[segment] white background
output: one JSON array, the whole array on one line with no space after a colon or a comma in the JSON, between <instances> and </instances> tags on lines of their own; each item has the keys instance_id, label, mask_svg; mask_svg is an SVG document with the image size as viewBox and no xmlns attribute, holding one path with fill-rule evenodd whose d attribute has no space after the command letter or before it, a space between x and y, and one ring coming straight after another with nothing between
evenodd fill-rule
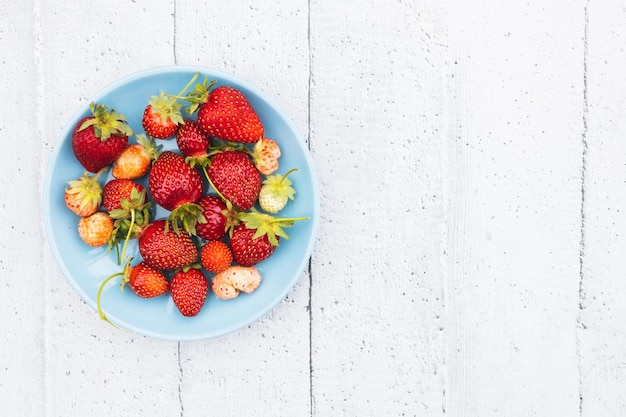
<instances>
[{"instance_id":1,"label":"white background","mask_svg":"<svg viewBox=\"0 0 626 417\"><path fill-rule=\"evenodd\" d=\"M622 1L326 1L84 1L0 0L0 30L0 147L0 409L5 416L95 416L99 415L204 416L626 416L626 210L623 206L626 194L626 4ZM60 131L77 108L103 87L121 77L146 68L171 64L208 66L253 82L284 107L309 144L320 181L323 217L310 266L285 300L259 321L223 338L191 343L165 342L119 331L105 323L75 293L57 268L45 236L41 207L45 169Z\"/></svg>"}]
</instances>

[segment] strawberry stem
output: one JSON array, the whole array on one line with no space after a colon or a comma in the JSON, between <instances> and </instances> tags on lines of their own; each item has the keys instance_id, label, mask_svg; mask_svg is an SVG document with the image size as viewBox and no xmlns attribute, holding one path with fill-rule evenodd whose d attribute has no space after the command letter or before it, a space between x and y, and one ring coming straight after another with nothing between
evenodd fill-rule
<instances>
[{"instance_id":1,"label":"strawberry stem","mask_svg":"<svg viewBox=\"0 0 626 417\"><path fill-rule=\"evenodd\" d=\"M128 242L129 242L133 229L135 222L135 209L131 209L130 212L131 216L131 220L125 240L123 245L121 257L122 260L125 259L125 254ZM118 258L118 266L120 263L120 258Z\"/></svg>"},{"instance_id":2,"label":"strawberry stem","mask_svg":"<svg viewBox=\"0 0 626 417\"><path fill-rule=\"evenodd\" d=\"M177 98L182 98L183 93L187 90L196 79L198 77L199 73L200 72L196 72L192 78L187 84L176 97Z\"/></svg>"},{"instance_id":3,"label":"strawberry stem","mask_svg":"<svg viewBox=\"0 0 626 417\"><path fill-rule=\"evenodd\" d=\"M102 292L107 283L113 279L117 277L125 275L125 271L121 271L123 272L118 272L106 278L100 286L97 295L97 310L99 315L102 320L104 320L113 325L107 318L103 311L101 307L101 298Z\"/></svg>"}]
</instances>

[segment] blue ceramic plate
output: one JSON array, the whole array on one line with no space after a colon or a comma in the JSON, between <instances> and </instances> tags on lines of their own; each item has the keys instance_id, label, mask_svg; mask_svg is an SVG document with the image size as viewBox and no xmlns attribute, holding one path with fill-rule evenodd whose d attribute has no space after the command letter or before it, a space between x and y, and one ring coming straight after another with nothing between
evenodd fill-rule
<instances>
[{"instance_id":1,"label":"blue ceramic plate","mask_svg":"<svg viewBox=\"0 0 626 417\"><path fill-rule=\"evenodd\" d=\"M282 153L278 173L284 173L295 166L300 169L290 175L297 193L294 201L278 214L282 217L308 216L310 220L300 221L287 230L290 240L283 240L272 257L256 265L264 280L253 294L242 294L234 300L220 300L211 293L199 315L192 318L182 317L168 295L152 299L140 299L127 287L122 294L115 280L105 287L102 296L102 305L108 319L118 326L143 335L168 340L183 341L213 338L238 330L260 318L285 297L301 276L311 255L319 220L319 192L317 179L309 152L303 139L285 113L267 95L251 84L227 74L204 68L175 66L152 69L133 74L114 83L84 103L63 129L56 144L47 169L44 186L44 218L47 236L54 256L64 276L84 301L95 309L98 288L106 277L121 270L114 251L107 253L105 248L92 248L83 243L77 233L78 217L66 208L63 196L68 181L80 177L84 171L74 157L71 146L71 133L76 123L89 113L89 102L103 103L125 115L135 133L143 133L141 117L148 100L162 90L176 95L197 72L201 73L196 81L203 81L205 76L217 80L217 85L230 85L242 91L259 115L265 128L265 136L274 139L280 145ZM140 258L135 241L131 241L127 250L138 262ZM167 149L177 150L175 139L159 141ZM154 213L155 218L164 218L169 213L159 207ZM102 183L111 178L108 172L108 178L101 178ZM94 312L94 320L99 320L98 315ZM213 277L205 271L208 280Z\"/></svg>"}]
</instances>

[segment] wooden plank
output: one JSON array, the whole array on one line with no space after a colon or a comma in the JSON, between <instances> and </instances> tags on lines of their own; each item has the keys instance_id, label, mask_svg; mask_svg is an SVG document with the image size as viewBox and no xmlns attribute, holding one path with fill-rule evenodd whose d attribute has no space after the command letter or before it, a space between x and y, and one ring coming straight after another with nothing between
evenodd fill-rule
<instances>
[{"instance_id":1,"label":"wooden plank","mask_svg":"<svg viewBox=\"0 0 626 417\"><path fill-rule=\"evenodd\" d=\"M584 5L560 1L540 4L482 2L469 4L455 2L449 6L450 122L448 134L449 205L448 276L446 287L447 370L446 411L453 416L540 415L577 415L579 406L577 348L578 283L581 224L581 176L583 117L583 61Z\"/></svg>"},{"instance_id":2,"label":"wooden plank","mask_svg":"<svg viewBox=\"0 0 626 417\"><path fill-rule=\"evenodd\" d=\"M445 349L444 280L445 219L444 214L445 100L445 12L437 2L376 1L360 3L311 1L311 148L319 167L322 196L322 218L319 241L312 262L312 390L314 415L405 415L440 416L444 414Z\"/></svg>"},{"instance_id":3,"label":"wooden plank","mask_svg":"<svg viewBox=\"0 0 626 417\"><path fill-rule=\"evenodd\" d=\"M580 329L581 359L581 416L609 415L613 416L626 414L626 394L622 388L626 379L626 332L624 325L626 314L624 303L626 296L625 272L626 226L626 172L624 163L626 152L626 122L623 115L626 104L626 90L623 79L626 57L623 45L626 34L626 12L621 1L588 2L587 10L586 99L586 156L584 192L584 214L585 226L581 294Z\"/></svg>"},{"instance_id":4,"label":"wooden plank","mask_svg":"<svg viewBox=\"0 0 626 417\"><path fill-rule=\"evenodd\" d=\"M61 275L48 249L44 256L45 308L46 412L40 415L99 415L105 413L139 415L180 415L179 391L180 375L177 344L147 338L118 330L100 320L95 312L82 301ZM41 34L41 63L43 139L47 152L51 150L62 127L81 104L102 88L123 76L146 67L173 64L173 6L172 2L114 1L103 3L68 2L40 2L35 6L41 17L38 30Z\"/></svg>"},{"instance_id":5,"label":"wooden plank","mask_svg":"<svg viewBox=\"0 0 626 417\"><path fill-rule=\"evenodd\" d=\"M309 324L309 277L306 271L289 295L264 317L246 328L218 339L192 343L181 343L181 402L186 416L206 416L207 409L230 415L310 415ZM220 1L207 5L201 2L178 2L176 6L176 39L177 63L181 65L201 65L237 76L257 86L275 100L286 112L306 139L308 131L308 92L309 70L308 44L308 7L306 1L280 1L249 4Z\"/></svg>"},{"instance_id":6,"label":"wooden plank","mask_svg":"<svg viewBox=\"0 0 626 417\"><path fill-rule=\"evenodd\" d=\"M38 209L41 201L37 185L40 173L39 164L41 149L38 136L40 132L36 110L39 87L34 69L38 64L41 46L37 33L33 31L38 17L33 15L33 1L7 3L0 7L0 18L3 22L0 32L0 48L2 55L0 62L0 94L6 101L0 116L0 130L3 140L0 164L3 168L3 173L0 177L0 216L0 233L3 237L0 247L0 269L3 279L0 295L0 335L3 341L0 345L0 408L5 415L43 415L45 394L44 373L44 324L41 319L44 315L44 289L42 285L43 266L41 259L43 249L42 228L38 218Z\"/></svg>"}]
</instances>

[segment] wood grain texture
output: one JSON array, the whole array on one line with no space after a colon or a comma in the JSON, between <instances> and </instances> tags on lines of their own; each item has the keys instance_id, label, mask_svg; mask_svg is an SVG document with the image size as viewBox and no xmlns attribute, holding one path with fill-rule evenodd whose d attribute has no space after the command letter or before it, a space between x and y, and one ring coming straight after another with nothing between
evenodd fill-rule
<instances>
[{"instance_id":1,"label":"wood grain texture","mask_svg":"<svg viewBox=\"0 0 626 417\"><path fill-rule=\"evenodd\" d=\"M442 252L444 239L443 171L445 70L445 30L442 12L436 2L414 3L373 1L352 8L348 2L311 1L311 148L319 170L322 195L322 223L312 265L312 371L313 415L420 415L437 416L443 414L445 353Z\"/></svg>"},{"instance_id":2,"label":"wood grain texture","mask_svg":"<svg viewBox=\"0 0 626 417\"><path fill-rule=\"evenodd\" d=\"M626 139L626 122L623 116L626 105L626 88L622 82L626 56L623 46L626 33L626 11L622 2L615 1L589 2L587 14L586 106L586 156L584 193L585 197L584 212L585 226L581 297L581 416L606 415L617 416L626 414L626 394L621 388L626 380L626 332L624 326L626 319L624 273L626 266L624 251L626 244Z\"/></svg>"},{"instance_id":3,"label":"wood grain texture","mask_svg":"<svg viewBox=\"0 0 626 417\"><path fill-rule=\"evenodd\" d=\"M6 101L0 116L0 269L2 276L0 306L0 415L14 416L154 415L187 417L220 415L529 417L534 416L620 417L626 414L624 308L626 157L625 89L624 85L626 13L621 0L528 2L402 1L259 0L255 2L114 0L106 3L31 0L0 3L0 94ZM219 339L184 343L160 341L120 331L99 320L62 277L45 239L41 195L46 166L60 131L79 105L112 81L141 69L172 64L208 66L253 82L281 105L308 142L319 177L322 195L322 221L310 266L287 297L256 323ZM33 209L35 221L26 221L25 206ZM13 203L17 194L25 205Z\"/></svg>"},{"instance_id":4,"label":"wood grain texture","mask_svg":"<svg viewBox=\"0 0 626 417\"><path fill-rule=\"evenodd\" d=\"M447 363L446 412L453 416L542 415L578 415L579 391L577 353L577 327L581 222L581 177L583 121L583 40L585 22L583 4L573 8L569 2L552 2L536 8L527 3L506 3L482 2L470 6L458 2L449 8L450 106L449 129L449 233L446 311Z\"/></svg>"}]
</instances>

